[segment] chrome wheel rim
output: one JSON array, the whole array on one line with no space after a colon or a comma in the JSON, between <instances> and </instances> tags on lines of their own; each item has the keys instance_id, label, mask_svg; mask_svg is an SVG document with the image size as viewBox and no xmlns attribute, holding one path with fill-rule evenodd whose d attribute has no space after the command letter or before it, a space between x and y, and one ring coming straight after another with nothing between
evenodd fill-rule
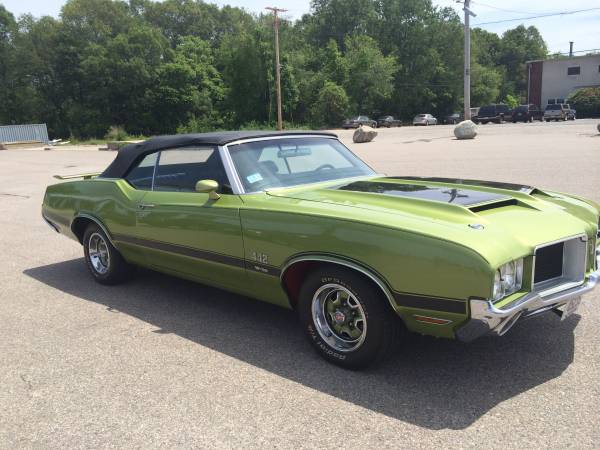
<instances>
[{"instance_id":1,"label":"chrome wheel rim","mask_svg":"<svg viewBox=\"0 0 600 450\"><path fill-rule=\"evenodd\" d=\"M96 232L91 235L88 242L88 253L91 265L97 273L104 274L108 271L110 263L110 257L107 243L103 236Z\"/></svg>"},{"instance_id":2,"label":"chrome wheel rim","mask_svg":"<svg viewBox=\"0 0 600 450\"><path fill-rule=\"evenodd\" d=\"M360 347L364 342L367 330L367 323L364 311L360 303L350 291L341 285L333 283L322 286L315 292L312 302L312 318L320 337L331 347L340 352L348 352L353 351Z\"/></svg>"}]
</instances>

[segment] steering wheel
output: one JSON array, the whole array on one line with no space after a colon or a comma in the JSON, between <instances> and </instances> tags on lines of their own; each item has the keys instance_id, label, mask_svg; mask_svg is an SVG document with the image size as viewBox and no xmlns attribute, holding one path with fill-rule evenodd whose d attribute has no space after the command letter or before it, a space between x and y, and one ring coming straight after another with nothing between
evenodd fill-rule
<instances>
[{"instance_id":1,"label":"steering wheel","mask_svg":"<svg viewBox=\"0 0 600 450\"><path fill-rule=\"evenodd\" d=\"M332 170L336 168L333 165L329 164L323 164L315 169L315 171L319 171L327 169L328 170Z\"/></svg>"}]
</instances>

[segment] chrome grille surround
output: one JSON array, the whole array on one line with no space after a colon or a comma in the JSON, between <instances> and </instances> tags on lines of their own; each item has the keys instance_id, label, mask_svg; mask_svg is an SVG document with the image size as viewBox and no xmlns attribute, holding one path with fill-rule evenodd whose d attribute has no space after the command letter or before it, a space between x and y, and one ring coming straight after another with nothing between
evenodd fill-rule
<instances>
[{"instance_id":1,"label":"chrome grille surround","mask_svg":"<svg viewBox=\"0 0 600 450\"><path fill-rule=\"evenodd\" d=\"M532 292L538 293L542 297L546 296L581 285L584 281L587 265L588 247L587 249L588 241L587 235L582 234L542 244L536 247L534 251L534 257L532 267ZM536 282L535 275L536 260L538 256L538 250L553 246L561 243L563 247L562 266L562 270L560 275L540 282Z\"/></svg>"}]
</instances>

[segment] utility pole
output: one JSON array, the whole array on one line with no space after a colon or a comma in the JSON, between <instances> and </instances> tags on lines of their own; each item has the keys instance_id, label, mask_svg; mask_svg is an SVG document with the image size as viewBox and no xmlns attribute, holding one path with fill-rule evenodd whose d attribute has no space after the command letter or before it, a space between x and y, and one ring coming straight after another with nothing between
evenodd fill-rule
<instances>
[{"instance_id":1,"label":"utility pole","mask_svg":"<svg viewBox=\"0 0 600 450\"><path fill-rule=\"evenodd\" d=\"M279 46L279 20L278 13L282 12L286 12L287 10L274 7L266 7L265 9L273 12L274 18L275 42L275 59L276 81L277 105L277 130L283 130L282 108L281 87L280 67Z\"/></svg>"},{"instance_id":2,"label":"utility pole","mask_svg":"<svg viewBox=\"0 0 600 450\"><path fill-rule=\"evenodd\" d=\"M464 5L463 9L464 13L464 120L471 120L470 101L470 87L471 67L470 46L470 16L477 17L469 8L470 4L470 0L464 0Z\"/></svg>"}]
</instances>

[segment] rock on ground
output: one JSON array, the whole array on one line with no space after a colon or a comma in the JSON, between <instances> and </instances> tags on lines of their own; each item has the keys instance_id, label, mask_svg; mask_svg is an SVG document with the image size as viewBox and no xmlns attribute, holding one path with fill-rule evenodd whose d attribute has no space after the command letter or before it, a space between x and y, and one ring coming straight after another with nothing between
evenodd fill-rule
<instances>
[{"instance_id":1,"label":"rock on ground","mask_svg":"<svg viewBox=\"0 0 600 450\"><path fill-rule=\"evenodd\" d=\"M361 126L357 129L356 129L353 135L353 143L363 143L370 142L376 137L378 133L372 128L367 126Z\"/></svg>"},{"instance_id":2,"label":"rock on ground","mask_svg":"<svg viewBox=\"0 0 600 450\"><path fill-rule=\"evenodd\" d=\"M477 134L477 127L475 123L470 120L466 120L459 123L454 129L454 133L457 139L461 140L464 139L473 139Z\"/></svg>"}]
</instances>

